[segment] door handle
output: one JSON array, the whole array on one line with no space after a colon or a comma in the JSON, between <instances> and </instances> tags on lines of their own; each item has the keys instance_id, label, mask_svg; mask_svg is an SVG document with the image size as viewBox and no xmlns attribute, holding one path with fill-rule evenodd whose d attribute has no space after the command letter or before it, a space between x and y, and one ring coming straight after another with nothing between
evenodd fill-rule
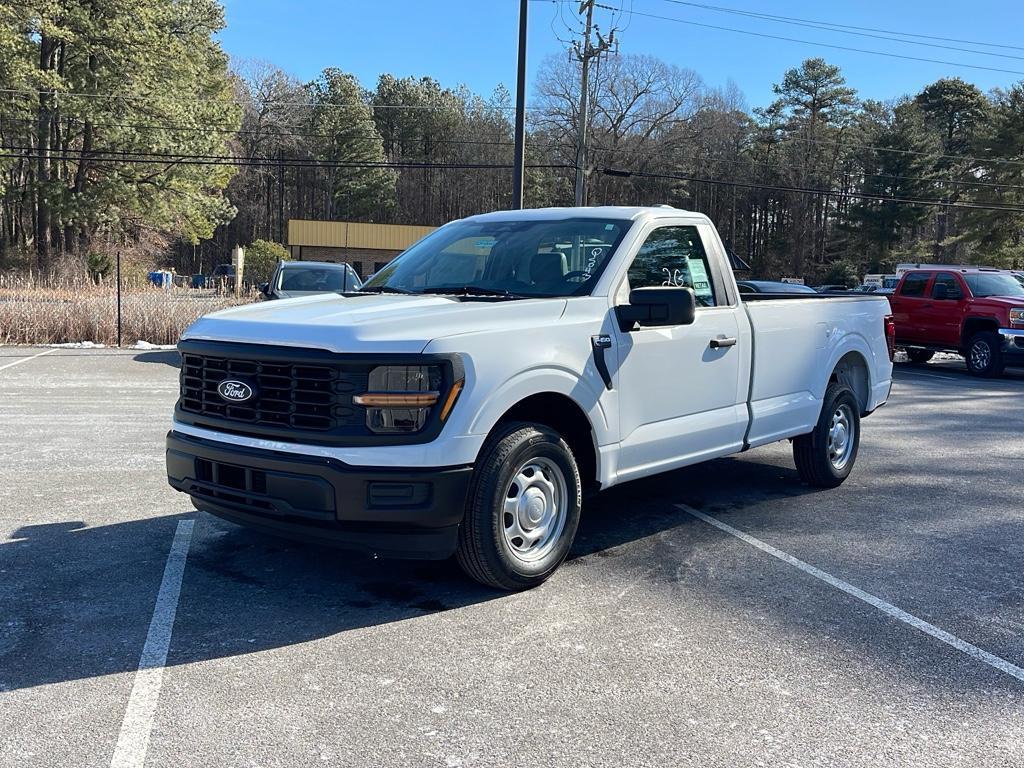
<instances>
[{"instance_id":1,"label":"door handle","mask_svg":"<svg viewBox=\"0 0 1024 768\"><path fill-rule=\"evenodd\" d=\"M715 349L725 348L735 346L738 340L734 337L719 337L711 339L709 344L710 348Z\"/></svg>"}]
</instances>

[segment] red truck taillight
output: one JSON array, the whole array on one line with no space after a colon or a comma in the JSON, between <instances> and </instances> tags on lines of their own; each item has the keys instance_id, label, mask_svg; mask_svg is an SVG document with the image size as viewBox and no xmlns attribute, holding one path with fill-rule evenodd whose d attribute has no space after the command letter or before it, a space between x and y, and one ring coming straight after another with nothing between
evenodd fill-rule
<instances>
[{"instance_id":1,"label":"red truck taillight","mask_svg":"<svg viewBox=\"0 0 1024 768\"><path fill-rule=\"evenodd\" d=\"M890 361L894 361L896 346L896 340L895 323L893 315L887 315L884 319L884 327L886 340Z\"/></svg>"}]
</instances>

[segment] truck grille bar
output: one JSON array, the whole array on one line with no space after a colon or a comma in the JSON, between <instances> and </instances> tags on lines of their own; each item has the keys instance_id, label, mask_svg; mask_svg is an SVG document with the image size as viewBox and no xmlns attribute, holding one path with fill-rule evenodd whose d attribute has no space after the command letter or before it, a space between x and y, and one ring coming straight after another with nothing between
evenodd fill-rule
<instances>
[{"instance_id":1,"label":"truck grille bar","mask_svg":"<svg viewBox=\"0 0 1024 768\"><path fill-rule=\"evenodd\" d=\"M366 389L368 376L365 372L347 371L337 365L300 363L220 357L183 353L179 407L187 413L245 424L307 431L328 432L345 427L359 427L365 423L365 411L352 403L352 396ZM238 380L253 387L253 395L244 402L228 402L218 393L218 385L227 380Z\"/></svg>"}]
</instances>

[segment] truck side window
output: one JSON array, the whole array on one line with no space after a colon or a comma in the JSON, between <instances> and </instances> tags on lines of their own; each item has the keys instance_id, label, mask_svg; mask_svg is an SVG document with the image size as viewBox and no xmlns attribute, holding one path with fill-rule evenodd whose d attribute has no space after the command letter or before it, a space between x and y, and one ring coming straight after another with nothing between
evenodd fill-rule
<instances>
[{"instance_id":1,"label":"truck side window","mask_svg":"<svg viewBox=\"0 0 1024 768\"><path fill-rule=\"evenodd\" d=\"M670 226L656 229L648 237L641 247L628 271L628 280L630 289L641 287L668 286L693 288L699 305L706 307L715 306L715 298L709 261L696 226Z\"/></svg>"},{"instance_id":2,"label":"truck side window","mask_svg":"<svg viewBox=\"0 0 1024 768\"><path fill-rule=\"evenodd\" d=\"M930 273L911 273L906 276L899 294L905 297L924 297L926 287L930 278Z\"/></svg>"},{"instance_id":3,"label":"truck side window","mask_svg":"<svg viewBox=\"0 0 1024 768\"><path fill-rule=\"evenodd\" d=\"M937 298L938 288L941 284L946 287L946 299L953 300L958 300L963 297L959 284L954 275L947 273L939 273L936 277L932 289L932 298Z\"/></svg>"}]
</instances>

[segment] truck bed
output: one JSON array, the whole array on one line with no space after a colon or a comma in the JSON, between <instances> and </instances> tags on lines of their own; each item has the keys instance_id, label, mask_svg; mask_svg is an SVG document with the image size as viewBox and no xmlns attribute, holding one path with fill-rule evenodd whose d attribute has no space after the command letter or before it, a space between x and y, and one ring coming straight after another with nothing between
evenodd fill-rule
<instances>
[{"instance_id":1,"label":"truck bed","mask_svg":"<svg viewBox=\"0 0 1024 768\"><path fill-rule=\"evenodd\" d=\"M889 357L884 334L884 322L891 309L885 296L838 294L752 294L743 296L743 304L751 325L753 354L750 375L750 424L746 443L752 447L806 432L814 426L819 415L823 391L812 391L811 387L822 387L823 372L831 371L847 354L856 365L850 368L848 383L859 396L864 412L872 410L888 395L889 381L873 381L871 372L888 370Z\"/></svg>"}]
</instances>

